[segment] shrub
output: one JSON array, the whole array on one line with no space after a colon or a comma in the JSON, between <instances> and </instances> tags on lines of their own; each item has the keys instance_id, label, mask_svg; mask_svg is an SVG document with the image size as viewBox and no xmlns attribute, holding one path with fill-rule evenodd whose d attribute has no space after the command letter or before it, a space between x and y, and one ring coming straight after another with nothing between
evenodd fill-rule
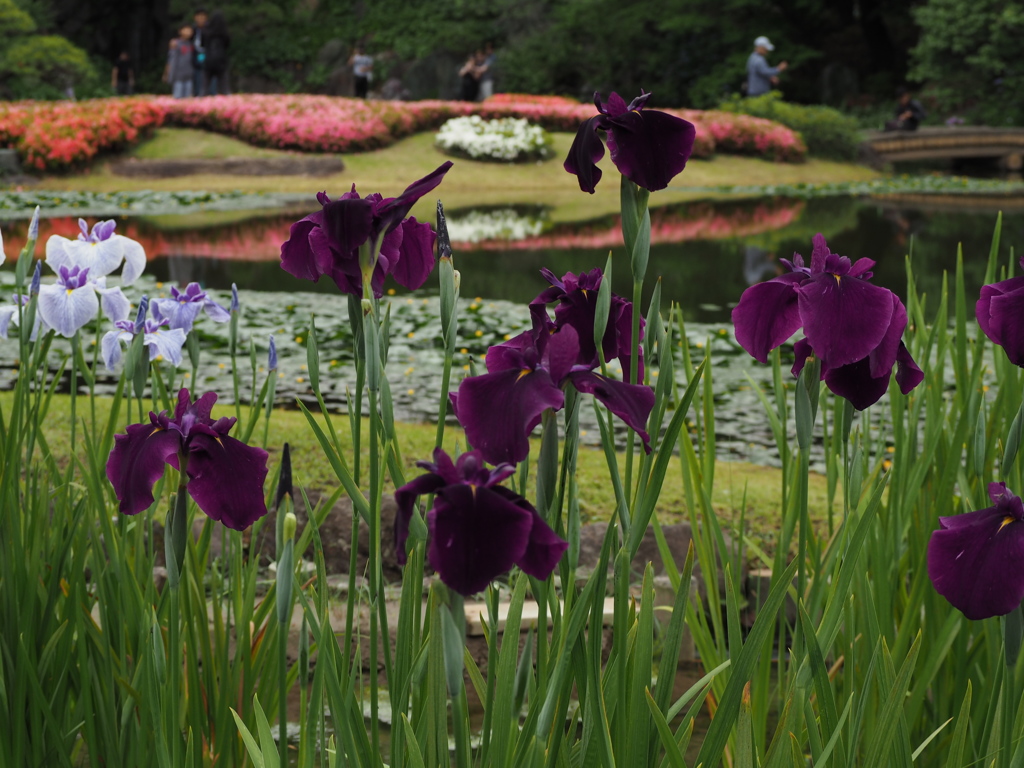
<instances>
[{"instance_id":1,"label":"shrub","mask_svg":"<svg viewBox=\"0 0 1024 768\"><path fill-rule=\"evenodd\" d=\"M62 37L34 35L16 41L5 51L0 62L0 71L15 80L9 84L15 96L25 98L39 97L39 89L64 89L93 76L94 71L85 52Z\"/></svg>"},{"instance_id":2,"label":"shrub","mask_svg":"<svg viewBox=\"0 0 1024 768\"><path fill-rule=\"evenodd\" d=\"M133 142L144 132L160 124L163 118L162 111L151 102L143 99L110 99L78 102L22 102L0 105L0 145L15 149L25 167L40 170L60 171L90 160L101 151L117 148Z\"/></svg>"},{"instance_id":3,"label":"shrub","mask_svg":"<svg viewBox=\"0 0 1024 768\"><path fill-rule=\"evenodd\" d=\"M822 106L805 106L782 101L780 92L772 92L761 96L750 98L735 97L721 104L719 110L750 115L775 121L799 132L812 155L837 160L850 160L856 158L860 141L857 120L835 109Z\"/></svg>"}]
</instances>

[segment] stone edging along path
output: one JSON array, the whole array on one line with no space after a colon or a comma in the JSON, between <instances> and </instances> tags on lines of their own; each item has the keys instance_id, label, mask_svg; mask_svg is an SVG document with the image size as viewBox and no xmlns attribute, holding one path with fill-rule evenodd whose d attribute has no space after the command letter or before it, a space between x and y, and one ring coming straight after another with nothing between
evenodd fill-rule
<instances>
[{"instance_id":1,"label":"stone edging along path","mask_svg":"<svg viewBox=\"0 0 1024 768\"><path fill-rule=\"evenodd\" d=\"M251 176L314 175L320 176L338 173L344 170L345 166L341 158L334 156L305 156L297 154L293 156L260 158L229 158L127 159L110 164L111 172L118 176L144 178L168 178L204 174Z\"/></svg>"}]
</instances>

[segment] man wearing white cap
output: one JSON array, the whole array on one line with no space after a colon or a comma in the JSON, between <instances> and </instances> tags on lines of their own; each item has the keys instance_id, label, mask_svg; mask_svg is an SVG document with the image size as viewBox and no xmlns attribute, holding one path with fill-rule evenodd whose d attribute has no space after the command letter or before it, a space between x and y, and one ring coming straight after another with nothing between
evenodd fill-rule
<instances>
[{"instance_id":1,"label":"man wearing white cap","mask_svg":"<svg viewBox=\"0 0 1024 768\"><path fill-rule=\"evenodd\" d=\"M768 93L778 82L778 74L786 70L788 66L787 62L783 61L776 67L769 67L764 55L775 48L766 36L758 36L754 42L754 50L748 59L747 66L748 80L747 97L753 97Z\"/></svg>"}]
</instances>

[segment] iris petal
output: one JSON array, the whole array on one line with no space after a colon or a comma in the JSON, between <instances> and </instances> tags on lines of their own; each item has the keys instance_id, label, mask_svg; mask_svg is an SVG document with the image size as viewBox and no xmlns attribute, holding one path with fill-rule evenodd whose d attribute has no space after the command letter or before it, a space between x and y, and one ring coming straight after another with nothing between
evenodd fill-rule
<instances>
[{"instance_id":1,"label":"iris petal","mask_svg":"<svg viewBox=\"0 0 1024 768\"><path fill-rule=\"evenodd\" d=\"M577 176L578 182L581 190L593 194L597 183L602 179L602 170L595 164L605 155L605 149L597 130L605 126L606 116L598 115L583 122L580 126L563 166L566 171Z\"/></svg>"},{"instance_id":2,"label":"iris petal","mask_svg":"<svg viewBox=\"0 0 1024 768\"><path fill-rule=\"evenodd\" d=\"M82 287L69 290L58 284L42 285L38 299L38 311L43 321L60 334L70 338L82 327L96 316L99 309L99 302L93 285L88 283Z\"/></svg>"},{"instance_id":3,"label":"iris petal","mask_svg":"<svg viewBox=\"0 0 1024 768\"><path fill-rule=\"evenodd\" d=\"M736 338L741 347L760 362L767 363L769 352L790 338L802 326L798 305L797 284L807 278L803 273L793 272L750 287L742 295L739 302L732 312Z\"/></svg>"},{"instance_id":4,"label":"iris petal","mask_svg":"<svg viewBox=\"0 0 1024 768\"><path fill-rule=\"evenodd\" d=\"M224 307L210 298L207 298L202 301L201 306L205 311L207 315L213 322L224 323L230 321L230 312Z\"/></svg>"},{"instance_id":5,"label":"iris petal","mask_svg":"<svg viewBox=\"0 0 1024 768\"><path fill-rule=\"evenodd\" d=\"M575 371L568 377L578 391L591 394L602 403L640 436L646 452L650 452L650 439L646 429L646 424L654 405L654 392L652 388L644 385L624 383L589 371Z\"/></svg>"},{"instance_id":6,"label":"iris petal","mask_svg":"<svg viewBox=\"0 0 1024 768\"><path fill-rule=\"evenodd\" d=\"M545 370L520 370L511 369L463 379L459 386L456 416L466 431L467 440L492 464L506 463L515 464L525 459L529 453L529 435L540 422L542 413L547 408L560 409L564 402L563 393Z\"/></svg>"},{"instance_id":7,"label":"iris petal","mask_svg":"<svg viewBox=\"0 0 1024 768\"><path fill-rule=\"evenodd\" d=\"M859 279L824 273L813 276L797 288L799 314L806 337L817 355L831 368L837 368L866 358L882 341L890 325L893 311L892 292Z\"/></svg>"},{"instance_id":8,"label":"iris petal","mask_svg":"<svg viewBox=\"0 0 1024 768\"><path fill-rule=\"evenodd\" d=\"M131 303L119 287L111 288L106 288L102 277L95 287L100 296L101 307L105 316L114 322L127 319L131 309Z\"/></svg>"},{"instance_id":9,"label":"iris petal","mask_svg":"<svg viewBox=\"0 0 1024 768\"><path fill-rule=\"evenodd\" d=\"M71 266L71 261L68 254L67 247L72 241L59 235L52 235L47 239L45 261L46 263L56 274L61 266Z\"/></svg>"},{"instance_id":10,"label":"iris petal","mask_svg":"<svg viewBox=\"0 0 1024 768\"><path fill-rule=\"evenodd\" d=\"M132 338L131 334L127 332L114 330L104 334L101 341L101 353L106 367L109 371L113 371L117 364L120 362L122 355L121 345L122 341L130 342Z\"/></svg>"},{"instance_id":11,"label":"iris petal","mask_svg":"<svg viewBox=\"0 0 1024 768\"><path fill-rule=\"evenodd\" d=\"M850 401L856 409L863 410L877 402L888 389L891 369L879 377L872 377L869 357L859 361L835 368L828 366L824 377L826 384L832 392Z\"/></svg>"},{"instance_id":12,"label":"iris petal","mask_svg":"<svg viewBox=\"0 0 1024 768\"><path fill-rule=\"evenodd\" d=\"M65 248L71 266L77 266L88 269L91 276L95 278L107 275L114 271L122 263L124 256L124 244L118 239L113 238L95 243L79 240L69 241Z\"/></svg>"},{"instance_id":13,"label":"iris petal","mask_svg":"<svg viewBox=\"0 0 1024 768\"><path fill-rule=\"evenodd\" d=\"M263 491L263 486L267 471L267 452L257 447L250 446L226 434L215 438L205 434L196 434L191 440L187 471L189 478L188 491L199 507L210 517L235 530L243 530L267 512Z\"/></svg>"},{"instance_id":14,"label":"iris petal","mask_svg":"<svg viewBox=\"0 0 1024 768\"><path fill-rule=\"evenodd\" d=\"M423 286L433 270L435 265L433 250L435 235L429 223L419 222L413 216L401 222L400 229L403 233L399 256L396 264L391 268L390 272L397 282L404 287L415 290Z\"/></svg>"},{"instance_id":15,"label":"iris petal","mask_svg":"<svg viewBox=\"0 0 1024 768\"><path fill-rule=\"evenodd\" d=\"M906 395L923 381L924 373L917 364L906 347L901 340L896 357L897 368L896 379L902 393Z\"/></svg>"},{"instance_id":16,"label":"iris petal","mask_svg":"<svg viewBox=\"0 0 1024 768\"><path fill-rule=\"evenodd\" d=\"M446 486L439 491L427 519L431 537L428 555L430 563L447 586L464 595L470 595L481 591L497 576L509 570L527 552L534 518L529 512L507 500L490 488L460 484Z\"/></svg>"},{"instance_id":17,"label":"iris petal","mask_svg":"<svg viewBox=\"0 0 1024 768\"><path fill-rule=\"evenodd\" d=\"M676 116L654 110L627 112L618 117L608 118L608 147L612 161L620 172L640 187L652 191L656 191L666 188L671 180L683 170L692 152L696 130L693 124Z\"/></svg>"},{"instance_id":18,"label":"iris petal","mask_svg":"<svg viewBox=\"0 0 1024 768\"><path fill-rule=\"evenodd\" d=\"M533 521L526 550L516 563L525 573L543 581L549 576L568 547L568 543L557 535L538 513L532 505L509 489L501 486L493 486L489 489L509 502L529 512Z\"/></svg>"},{"instance_id":19,"label":"iris petal","mask_svg":"<svg viewBox=\"0 0 1024 768\"><path fill-rule=\"evenodd\" d=\"M182 329L177 329L161 329L153 333L145 333L144 341L149 349L149 357L151 361L160 356L169 361L176 367L182 363L182 348L186 340L186 332Z\"/></svg>"},{"instance_id":20,"label":"iris petal","mask_svg":"<svg viewBox=\"0 0 1024 768\"><path fill-rule=\"evenodd\" d=\"M1024 521L1014 518L998 506L941 520L943 527L933 533L928 548L928 572L936 590L969 619L976 620L1009 613L1017 608L1024 598L1024 571L1019 567L1024 555Z\"/></svg>"},{"instance_id":21,"label":"iris petal","mask_svg":"<svg viewBox=\"0 0 1024 768\"><path fill-rule=\"evenodd\" d=\"M310 232L317 227L311 215L291 225L289 239L281 245L281 267L287 272L298 278L317 282L322 273L317 269L316 262L309 238Z\"/></svg>"},{"instance_id":22,"label":"iris petal","mask_svg":"<svg viewBox=\"0 0 1024 768\"><path fill-rule=\"evenodd\" d=\"M168 325L169 329L181 329L187 332L191 331L195 322L203 308L202 302L178 301L170 298L152 300L151 305L157 308L162 316L169 321Z\"/></svg>"},{"instance_id":23,"label":"iris petal","mask_svg":"<svg viewBox=\"0 0 1024 768\"><path fill-rule=\"evenodd\" d=\"M404 565L407 560L405 544L408 538L409 524L412 517L414 503L417 496L429 494L434 492L446 484L445 478L431 472L418 477L396 490L394 496L397 508L395 523L396 558L399 565Z\"/></svg>"},{"instance_id":24,"label":"iris petal","mask_svg":"<svg viewBox=\"0 0 1024 768\"><path fill-rule=\"evenodd\" d=\"M322 228L332 248L338 253L349 254L358 250L369 238L372 230L374 204L370 199L343 199L330 202L323 206Z\"/></svg>"},{"instance_id":25,"label":"iris petal","mask_svg":"<svg viewBox=\"0 0 1024 768\"><path fill-rule=\"evenodd\" d=\"M141 244L134 240L120 235L114 235L122 244L124 263L121 275L122 284L126 286L131 285L144 271L146 263L146 254Z\"/></svg>"},{"instance_id":26,"label":"iris petal","mask_svg":"<svg viewBox=\"0 0 1024 768\"><path fill-rule=\"evenodd\" d=\"M907 312L901 301L895 294L891 294L892 312L889 325L879 345L870 353L869 358L872 377L888 376L888 375L896 361L898 349L902 343L902 336L907 324Z\"/></svg>"},{"instance_id":27,"label":"iris petal","mask_svg":"<svg viewBox=\"0 0 1024 768\"><path fill-rule=\"evenodd\" d=\"M979 322L986 335L996 343L1001 345L1010 361L1019 366L1024 366L1024 307L1024 277L1018 277L992 285L983 286L976 311ZM983 314L983 308L988 311Z\"/></svg>"},{"instance_id":28,"label":"iris petal","mask_svg":"<svg viewBox=\"0 0 1024 768\"><path fill-rule=\"evenodd\" d=\"M121 514L137 514L152 505L154 501L152 490L154 484L164 474L164 465L170 456L175 456L181 444L180 434L163 429L153 423L141 423L127 426L126 434L116 435L114 447L107 462L106 473L120 503L119 510Z\"/></svg>"}]
</instances>

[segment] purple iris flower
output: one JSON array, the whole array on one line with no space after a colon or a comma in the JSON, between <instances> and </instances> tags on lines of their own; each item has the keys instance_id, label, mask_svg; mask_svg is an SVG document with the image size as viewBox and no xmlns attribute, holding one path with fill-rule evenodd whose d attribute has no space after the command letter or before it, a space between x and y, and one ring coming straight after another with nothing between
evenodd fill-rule
<instances>
[{"instance_id":1,"label":"purple iris flower","mask_svg":"<svg viewBox=\"0 0 1024 768\"><path fill-rule=\"evenodd\" d=\"M54 234L48 239L46 247L46 262L56 272L62 266L87 268L95 278L108 275L123 263L121 277L123 285L130 285L141 275L146 263L145 251L138 242L115 233L116 221L112 220L97 222L90 231L84 219L79 219L80 233L75 241Z\"/></svg>"},{"instance_id":2,"label":"purple iris flower","mask_svg":"<svg viewBox=\"0 0 1024 768\"><path fill-rule=\"evenodd\" d=\"M359 257L360 247L367 243L379 250L371 281L375 296L381 297L386 276L391 275L400 284L411 289L422 287L434 267L433 246L435 236L430 226L406 215L415 203L439 184L452 164L449 160L426 176L412 184L397 198L384 198L377 193L361 198L353 186L351 191L332 201L324 192L318 193L317 199L323 208L292 225L289 239L281 247L281 267L296 277L316 282L325 274L333 279L342 292L362 297L363 278Z\"/></svg>"},{"instance_id":3,"label":"purple iris flower","mask_svg":"<svg viewBox=\"0 0 1024 768\"><path fill-rule=\"evenodd\" d=\"M814 237L811 264L807 268L801 255L795 253L793 261L782 260L792 271L746 289L732 314L737 342L757 360L766 364L770 350L779 346L802 328L806 337L795 344L796 362L792 372L797 376L810 355L820 358L822 378L832 392L849 400L860 411L876 402L887 390L893 365L897 366L896 381L905 395L923 381L923 375L901 339L907 323L907 313L900 299L889 290L869 283L874 260L863 258L852 264L848 258L830 252L821 233Z\"/></svg>"},{"instance_id":4,"label":"purple iris flower","mask_svg":"<svg viewBox=\"0 0 1024 768\"><path fill-rule=\"evenodd\" d=\"M215 421L210 416L218 395L208 392L193 403L187 389L180 389L173 419L164 411L159 414L150 413L150 423L129 424L125 434L117 435L106 468L107 476L114 488L121 514L136 514L150 507L154 501L152 490L157 480L163 476L165 463L178 470L183 461L188 479L188 493L208 516L236 530L243 530L267 512L262 487L267 473L267 454L263 449L249 446L227 434L237 419L226 416Z\"/></svg>"},{"instance_id":5,"label":"purple iris flower","mask_svg":"<svg viewBox=\"0 0 1024 768\"><path fill-rule=\"evenodd\" d=\"M167 327L170 321L161 315L159 308L154 304L153 311L154 319L148 320L143 313L141 304L137 320L119 320L114 323L117 330L106 332L101 341L101 350L105 366L112 372L122 358L121 343L130 344L135 335L140 332L144 333L144 345L148 348L150 361L162 358L169 361L176 367L180 365L182 360L182 349L186 339L186 332L181 328L171 329Z\"/></svg>"},{"instance_id":6,"label":"purple iris flower","mask_svg":"<svg viewBox=\"0 0 1024 768\"><path fill-rule=\"evenodd\" d=\"M598 293L603 277L601 269L597 268L577 275L568 271L560 280L549 269L543 268L540 273L552 286L539 294L530 304L531 314L534 318L547 319L546 305L557 301L555 320L557 326L570 325L575 329L579 339L580 353L576 363L593 369L599 366L599 359L594 341L594 328ZM632 303L612 293L608 319L602 345L605 360L618 359L623 371L629 371L631 354L632 318ZM639 349L640 361L638 379L643 380L642 345ZM640 319L640 341L644 336L645 320Z\"/></svg>"},{"instance_id":7,"label":"purple iris flower","mask_svg":"<svg viewBox=\"0 0 1024 768\"><path fill-rule=\"evenodd\" d=\"M240 304L237 286L235 283L232 283L231 290L230 312L237 313L240 309Z\"/></svg>"},{"instance_id":8,"label":"purple iris flower","mask_svg":"<svg viewBox=\"0 0 1024 768\"><path fill-rule=\"evenodd\" d=\"M936 590L969 619L976 620L1009 613L1017 608L1024 599L1024 570L1019 566L1024 558L1024 506L1020 498L1007 489L1005 483L989 483L988 492L994 506L981 510L939 519L941 528L933 532L928 547L928 572Z\"/></svg>"},{"instance_id":9,"label":"purple iris flower","mask_svg":"<svg viewBox=\"0 0 1024 768\"><path fill-rule=\"evenodd\" d=\"M275 341L273 334L269 338L268 363L268 371L275 371L278 366L278 359Z\"/></svg>"},{"instance_id":10,"label":"purple iris flower","mask_svg":"<svg viewBox=\"0 0 1024 768\"><path fill-rule=\"evenodd\" d=\"M490 347L486 356L487 374L462 379L457 393L449 395L456 415L466 432L467 439L488 462L514 464L527 458L529 451L529 435L541 421L543 412L549 408L557 411L564 406L563 386L570 383L580 392L592 394L641 436L646 451L650 451L649 436L645 427L654 403L654 392L650 387L625 383L595 373L594 365L577 363L582 356L580 338L573 326L568 324L557 327L545 318L532 329L502 344Z\"/></svg>"},{"instance_id":11,"label":"purple iris flower","mask_svg":"<svg viewBox=\"0 0 1024 768\"><path fill-rule=\"evenodd\" d=\"M177 287L171 286L171 297L151 300L155 312L157 308L168 321L170 329L181 329L187 333L191 331L194 323L203 310L212 321L221 323L230 321L230 314L228 310L210 298L196 281L188 284L185 290L181 292Z\"/></svg>"},{"instance_id":12,"label":"purple iris flower","mask_svg":"<svg viewBox=\"0 0 1024 768\"><path fill-rule=\"evenodd\" d=\"M651 94L646 92L628 104L617 93L611 92L607 102L603 102L599 93L595 93L594 99L599 114L581 124L563 166L566 171L577 176L581 190L593 194L603 174L596 164L604 155L604 146L597 131L604 130L612 161L620 172L637 185L651 191L663 190L672 179L683 170L692 152L696 130L693 124L679 117L655 110L643 110Z\"/></svg>"},{"instance_id":13,"label":"purple iris flower","mask_svg":"<svg viewBox=\"0 0 1024 768\"><path fill-rule=\"evenodd\" d=\"M438 447L433 453L434 463L422 461L417 465L429 471L396 490L396 543L398 563L406 563L405 545L416 496L434 493L433 506L426 516L431 541L428 550L429 562L445 584L460 594L468 596L482 591L495 578L515 565L529 575L542 580L549 576L568 546L548 525L529 502L500 483L514 473L514 467L504 463L488 470L479 451L464 452L455 463Z\"/></svg>"},{"instance_id":14,"label":"purple iris flower","mask_svg":"<svg viewBox=\"0 0 1024 768\"><path fill-rule=\"evenodd\" d=\"M107 289L104 276L96 280L91 280L89 268L59 266L56 283L39 287L38 312L43 322L63 336L71 338L80 328L96 317L101 304L105 315L113 321L126 319L131 305L119 287Z\"/></svg>"},{"instance_id":15,"label":"purple iris flower","mask_svg":"<svg viewBox=\"0 0 1024 768\"><path fill-rule=\"evenodd\" d=\"M1015 365L1024 367L1024 277L1015 277L993 284L983 286L976 307L976 316L979 324L986 336L995 343L1002 346L1009 360ZM1024 257L1019 263L1024 267Z\"/></svg>"}]
</instances>

